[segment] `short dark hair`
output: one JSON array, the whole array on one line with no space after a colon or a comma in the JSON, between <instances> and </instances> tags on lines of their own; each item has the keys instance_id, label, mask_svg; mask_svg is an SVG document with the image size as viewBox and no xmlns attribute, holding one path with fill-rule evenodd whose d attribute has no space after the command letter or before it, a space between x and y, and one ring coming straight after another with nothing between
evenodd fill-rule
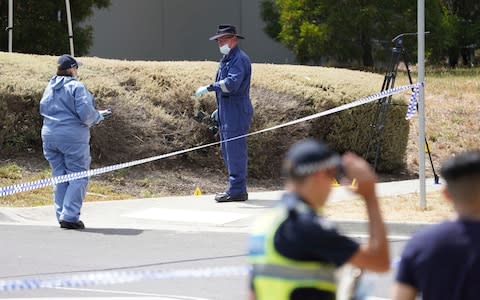
<instances>
[{"instance_id":1,"label":"short dark hair","mask_svg":"<svg viewBox=\"0 0 480 300\"><path fill-rule=\"evenodd\" d=\"M67 69L65 70L63 69L59 66L58 68L57 66L57 70L56 75L59 76L71 76L69 77L73 76L72 71L71 73L71 69Z\"/></svg>"},{"instance_id":2,"label":"short dark hair","mask_svg":"<svg viewBox=\"0 0 480 300\"><path fill-rule=\"evenodd\" d=\"M446 181L448 190L455 200L467 199L473 197L478 193L480 193L480 150L471 150L459 154L446 161L442 166L440 172L442 176Z\"/></svg>"}]
</instances>

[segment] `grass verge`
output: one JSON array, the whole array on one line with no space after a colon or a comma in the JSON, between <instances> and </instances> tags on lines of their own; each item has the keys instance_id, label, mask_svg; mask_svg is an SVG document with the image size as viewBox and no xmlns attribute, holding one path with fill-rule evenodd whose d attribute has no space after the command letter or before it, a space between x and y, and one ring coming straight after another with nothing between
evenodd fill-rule
<instances>
[{"instance_id":1,"label":"grass verge","mask_svg":"<svg viewBox=\"0 0 480 300\"><path fill-rule=\"evenodd\" d=\"M34 171L23 168L15 163L10 162L2 165L0 165L0 186L2 187L22 183L29 182L50 177L50 172L49 168L42 168L44 169ZM0 206L13 207L27 207L34 206L49 205L53 203L52 192L52 187L47 187L26 192L19 193L3 197L0 197ZM86 201L94 201L117 200L133 198L133 195L119 190L115 185L104 182L94 180L90 180Z\"/></svg>"},{"instance_id":2,"label":"grass verge","mask_svg":"<svg viewBox=\"0 0 480 300\"><path fill-rule=\"evenodd\" d=\"M440 191L427 193L426 198L427 207L425 210L421 209L419 202L420 197L418 193L409 194L390 197L384 197L379 199L384 219L389 222L418 222L423 223L438 222L452 216L454 213L453 206L444 199ZM365 206L361 199L351 201L343 201L327 203L324 214L335 219L356 220L367 220Z\"/></svg>"}]
</instances>

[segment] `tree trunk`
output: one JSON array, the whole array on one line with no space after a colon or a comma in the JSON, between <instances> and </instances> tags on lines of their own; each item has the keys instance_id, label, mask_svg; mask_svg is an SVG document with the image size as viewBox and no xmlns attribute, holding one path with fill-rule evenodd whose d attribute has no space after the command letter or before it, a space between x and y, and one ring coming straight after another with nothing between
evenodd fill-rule
<instances>
[{"instance_id":1,"label":"tree trunk","mask_svg":"<svg viewBox=\"0 0 480 300\"><path fill-rule=\"evenodd\" d=\"M362 62L364 67L373 67L374 65L373 57L372 52L372 46L369 38L364 35L366 34L362 34L361 40L362 54Z\"/></svg>"},{"instance_id":2,"label":"tree trunk","mask_svg":"<svg viewBox=\"0 0 480 300\"><path fill-rule=\"evenodd\" d=\"M473 55L471 55L472 49L467 47L463 47L460 52L462 57L462 62L463 66L473 67Z\"/></svg>"},{"instance_id":3,"label":"tree trunk","mask_svg":"<svg viewBox=\"0 0 480 300\"><path fill-rule=\"evenodd\" d=\"M448 57L449 57L448 61L449 65L451 68L455 68L458 64L458 62L459 52L457 48L453 48L453 47L448 50Z\"/></svg>"}]
</instances>

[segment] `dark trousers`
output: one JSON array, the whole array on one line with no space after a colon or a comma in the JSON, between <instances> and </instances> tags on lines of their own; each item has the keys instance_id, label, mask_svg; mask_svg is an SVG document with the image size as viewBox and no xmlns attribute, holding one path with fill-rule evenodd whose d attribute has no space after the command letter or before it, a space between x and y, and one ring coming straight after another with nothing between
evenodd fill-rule
<instances>
[{"instance_id":1,"label":"dark trousers","mask_svg":"<svg viewBox=\"0 0 480 300\"><path fill-rule=\"evenodd\" d=\"M228 174L228 187L226 191L229 195L236 196L247 192L247 182L248 160L248 154L246 137L226 142L222 142L221 146L224 162L227 168ZM222 141L228 140L228 139L246 134L248 131L221 131L220 136Z\"/></svg>"}]
</instances>

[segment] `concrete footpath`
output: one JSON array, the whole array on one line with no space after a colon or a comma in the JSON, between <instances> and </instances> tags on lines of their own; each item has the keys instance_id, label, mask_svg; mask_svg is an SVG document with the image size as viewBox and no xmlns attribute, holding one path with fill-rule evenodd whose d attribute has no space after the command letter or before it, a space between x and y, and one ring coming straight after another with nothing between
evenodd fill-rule
<instances>
[{"instance_id":1,"label":"concrete footpath","mask_svg":"<svg viewBox=\"0 0 480 300\"><path fill-rule=\"evenodd\" d=\"M273 192L249 193L249 200L245 202L217 203L213 200L214 195L190 196L174 196L168 197L128 200L96 202L88 202L84 204L81 218L87 227L106 228L121 228L163 230L188 231L233 232L247 233L253 218L273 206L284 191L275 191ZM28 208L12 208L0 207L0 224L19 225L36 225L57 226L52 205ZM415 193L419 193L419 180L408 180L395 182L377 183L377 192L379 197L383 197ZM425 224L409 223L388 223L389 235L395 235L407 236ZM365 222L353 220L342 220L337 222L341 230L351 234L365 234L367 229ZM329 201L351 201L360 198L345 187L335 187L332 192ZM426 180L426 192L442 189L442 184L434 184L434 180L430 178Z\"/></svg>"},{"instance_id":2,"label":"concrete footpath","mask_svg":"<svg viewBox=\"0 0 480 300\"><path fill-rule=\"evenodd\" d=\"M215 203L212 195L142 199L85 203L81 217L87 228L81 231L61 230L55 219L53 205L29 208L10 208L0 207L0 238L2 243L0 277L0 298L9 300L32 299L96 299L223 300L239 300L248 298L247 253L247 241L251 223L256 216L273 207L283 191L250 193L250 200L245 202ZM395 224L388 224L390 253L392 260L399 256L409 235L426 224ZM418 192L419 186L418 180L379 184L377 188L379 196L391 196ZM394 270L375 277L375 286L369 299L389 299ZM339 230L363 242L367 227L365 222L343 220L338 222ZM339 187L333 190L330 201L354 201L357 197L345 188ZM107 279L108 283L79 280L77 276L91 276L99 273ZM36 288L39 282L52 282L63 281L62 287ZM28 288L2 291L2 282L8 286L23 284ZM427 192L442 188L427 179ZM223 268L233 268L242 268L243 273L224 273ZM163 274L161 278L153 278L152 273Z\"/></svg>"}]
</instances>

